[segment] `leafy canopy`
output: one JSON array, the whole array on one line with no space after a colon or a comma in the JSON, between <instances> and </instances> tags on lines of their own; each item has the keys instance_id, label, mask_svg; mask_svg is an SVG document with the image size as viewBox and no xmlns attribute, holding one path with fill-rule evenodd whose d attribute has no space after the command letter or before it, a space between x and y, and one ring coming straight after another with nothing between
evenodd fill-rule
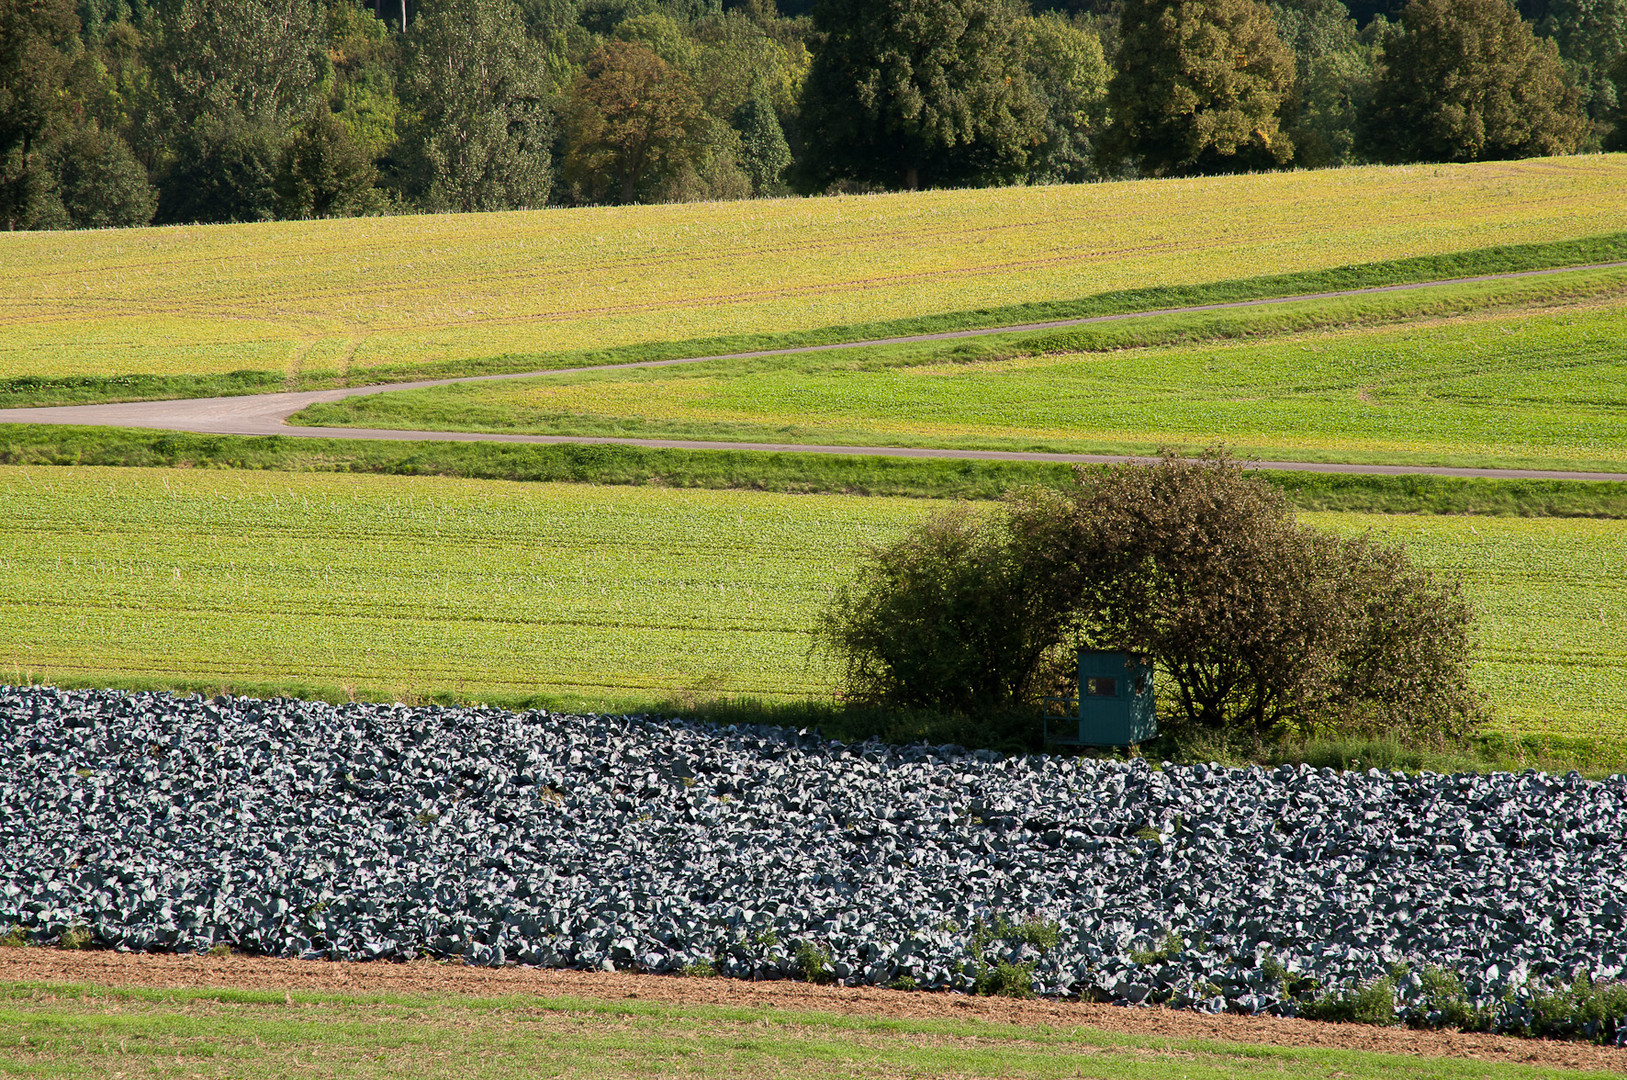
<instances>
[{"instance_id":1,"label":"leafy canopy","mask_svg":"<svg viewBox=\"0 0 1627 1080\"><path fill-rule=\"evenodd\" d=\"M551 148L553 129L550 87L541 48L527 37L520 9L510 0L440 0L427 8L409 32L407 98L417 114L405 137L409 186L428 208L469 212L539 207L547 202L552 183Z\"/></svg>"},{"instance_id":2,"label":"leafy canopy","mask_svg":"<svg viewBox=\"0 0 1627 1080\"><path fill-rule=\"evenodd\" d=\"M1072 483L1060 489L1033 489L1016 495L996 514L979 518L963 510L935 517L891 547L872 552L857 581L837 595L820 628L821 638L844 663L847 694L862 703L988 713L1029 703L1067 677L1073 647L1125 650L1152 658L1159 670L1165 724L1261 739L1322 728L1388 732L1416 738L1464 735L1481 720L1481 702L1467 680L1473 612L1456 587L1412 566L1404 551L1366 537L1342 538L1297 524L1280 494L1217 451L1198 459L1076 470Z\"/></svg>"},{"instance_id":3,"label":"leafy canopy","mask_svg":"<svg viewBox=\"0 0 1627 1080\"><path fill-rule=\"evenodd\" d=\"M1143 171L1156 175L1242 171L1284 165L1293 156L1292 140L1282 132L1282 111L1295 82L1295 56L1279 35L1271 10L1255 0L1126 0L1122 12L1114 75L1108 94L1115 127L1106 148L1109 158L1137 160Z\"/></svg>"},{"instance_id":4,"label":"leafy canopy","mask_svg":"<svg viewBox=\"0 0 1627 1080\"><path fill-rule=\"evenodd\" d=\"M1364 120L1365 149L1377 159L1389 161L1471 161L1573 153L1587 132L1576 89L1568 82L1553 42L1538 39L1508 0L1412 0L1402 14L1403 31L1387 40L1371 106Z\"/></svg>"},{"instance_id":5,"label":"leafy canopy","mask_svg":"<svg viewBox=\"0 0 1627 1080\"><path fill-rule=\"evenodd\" d=\"M690 82L643 42L613 40L596 49L572 87L565 114L567 153L564 165L565 176L584 199L632 202L647 182L678 166L702 131L702 105Z\"/></svg>"},{"instance_id":6,"label":"leafy canopy","mask_svg":"<svg viewBox=\"0 0 1627 1080\"><path fill-rule=\"evenodd\" d=\"M1018 22L1021 10L1013 0L823 0L814 10L814 27L819 36L805 88L801 125L807 142L807 172L815 187L845 180L906 189L1016 179L1041 137L1042 106L1036 99L1019 56Z\"/></svg>"}]
</instances>

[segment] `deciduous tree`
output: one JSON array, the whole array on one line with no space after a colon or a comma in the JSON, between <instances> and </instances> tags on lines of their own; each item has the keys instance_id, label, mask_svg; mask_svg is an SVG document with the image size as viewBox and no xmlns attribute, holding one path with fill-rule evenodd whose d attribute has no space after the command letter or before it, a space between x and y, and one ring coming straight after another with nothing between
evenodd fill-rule
<instances>
[{"instance_id":1,"label":"deciduous tree","mask_svg":"<svg viewBox=\"0 0 1627 1080\"><path fill-rule=\"evenodd\" d=\"M1011 0L822 0L812 16L819 38L805 87L801 126L807 149L807 179L813 188L844 180L902 188L1009 180L1021 176L1041 138L1043 110L1022 67L1016 30L1020 11Z\"/></svg>"},{"instance_id":2,"label":"deciduous tree","mask_svg":"<svg viewBox=\"0 0 1627 1080\"><path fill-rule=\"evenodd\" d=\"M1292 160L1294 146L1282 129L1282 111L1295 83L1295 56L1280 37L1270 10L1255 0L1126 0L1119 24L1119 45L1108 99L1114 122L1106 147L1109 160L1132 159L1152 175L1224 172L1279 166Z\"/></svg>"},{"instance_id":3,"label":"deciduous tree","mask_svg":"<svg viewBox=\"0 0 1627 1080\"><path fill-rule=\"evenodd\" d=\"M844 665L845 691L861 703L993 713L1026 703L1058 684L1074 644L1121 650L1153 658L1160 674L1162 723L1250 740L1329 729L1387 732L1421 740L1461 735L1480 722L1483 706L1468 680L1472 610L1454 586L1412 566L1403 551L1365 537L1342 538L1298 525L1279 493L1218 452L1193 461L1167 457L1160 463L1077 470L1071 484L1022 492L989 517L957 511L935 517L894 544L870 553L857 580L839 593L821 622L820 637Z\"/></svg>"},{"instance_id":4,"label":"deciduous tree","mask_svg":"<svg viewBox=\"0 0 1627 1080\"><path fill-rule=\"evenodd\" d=\"M1464 734L1480 720L1480 700L1468 682L1472 610L1455 587L1413 567L1402 551L1365 537L1342 538L1298 525L1281 494L1218 452L1195 459L1076 471L1073 483L1057 492L1033 491L1015 504L1010 531L1040 577L1072 601L1077 631L1086 642L1153 657L1172 692L1175 718L1201 728L1263 738L1325 726L1384 731L1414 737Z\"/></svg>"},{"instance_id":5,"label":"deciduous tree","mask_svg":"<svg viewBox=\"0 0 1627 1080\"><path fill-rule=\"evenodd\" d=\"M731 125L739 134L741 167L751 181L753 192L759 195L772 192L779 188L784 172L791 162L791 153L766 88L760 88L758 92L737 108L731 118Z\"/></svg>"},{"instance_id":6,"label":"deciduous tree","mask_svg":"<svg viewBox=\"0 0 1627 1080\"><path fill-rule=\"evenodd\" d=\"M0 0L0 225L8 229L35 227L46 221L54 223L62 216L43 154L49 143L66 135L72 123L67 92L78 47L79 20L72 0Z\"/></svg>"},{"instance_id":7,"label":"deciduous tree","mask_svg":"<svg viewBox=\"0 0 1627 1080\"><path fill-rule=\"evenodd\" d=\"M1107 121L1107 89L1111 75L1098 34L1051 12L1019 21L1022 59L1033 81L1034 91L1044 107L1040 143L1032 152L1026 179L1035 183L1067 183L1092 179L1095 175L1093 140L1105 129Z\"/></svg>"},{"instance_id":8,"label":"deciduous tree","mask_svg":"<svg viewBox=\"0 0 1627 1080\"><path fill-rule=\"evenodd\" d=\"M1402 14L1402 31L1389 38L1384 49L1381 74L1362 126L1364 149L1382 161L1474 161L1571 153L1578 147L1587 131L1575 87L1568 83L1554 43L1538 39L1508 0L1412 0Z\"/></svg>"},{"instance_id":9,"label":"deciduous tree","mask_svg":"<svg viewBox=\"0 0 1627 1080\"><path fill-rule=\"evenodd\" d=\"M323 109L313 114L297 131L283 151L276 183L277 213L280 218L321 218L355 216L381 209L383 198L376 187L377 171L369 154L352 139L348 130L333 113Z\"/></svg>"},{"instance_id":10,"label":"deciduous tree","mask_svg":"<svg viewBox=\"0 0 1627 1080\"><path fill-rule=\"evenodd\" d=\"M1585 112L1603 127L1608 127L1609 115L1621 99L1610 71L1618 57L1627 56L1627 0L1528 0L1520 5L1522 14L1533 22L1536 33L1554 41L1582 96Z\"/></svg>"},{"instance_id":11,"label":"deciduous tree","mask_svg":"<svg viewBox=\"0 0 1627 1080\"><path fill-rule=\"evenodd\" d=\"M594 202L610 198L632 203L643 185L677 169L693 150L704 125L700 100L686 79L641 42L610 41L595 51L573 85L565 111L566 155L563 173L583 199Z\"/></svg>"},{"instance_id":12,"label":"deciduous tree","mask_svg":"<svg viewBox=\"0 0 1627 1080\"><path fill-rule=\"evenodd\" d=\"M180 133L204 116L235 116L250 124L291 128L321 101L320 75L325 69L325 16L314 0L157 0L158 28L148 59L156 97L165 107L169 127Z\"/></svg>"},{"instance_id":13,"label":"deciduous tree","mask_svg":"<svg viewBox=\"0 0 1627 1080\"><path fill-rule=\"evenodd\" d=\"M553 179L551 148L553 125L546 70L538 47L526 35L520 12L511 0L441 0L425 8L410 32L406 95L417 116L403 139L410 190L431 210L482 211L539 207L547 202Z\"/></svg>"},{"instance_id":14,"label":"deciduous tree","mask_svg":"<svg viewBox=\"0 0 1627 1080\"><path fill-rule=\"evenodd\" d=\"M139 226L150 222L156 210L156 194L143 167L125 141L117 133L103 131L92 122L55 146L49 156L58 194L69 223L75 228L101 228Z\"/></svg>"}]
</instances>

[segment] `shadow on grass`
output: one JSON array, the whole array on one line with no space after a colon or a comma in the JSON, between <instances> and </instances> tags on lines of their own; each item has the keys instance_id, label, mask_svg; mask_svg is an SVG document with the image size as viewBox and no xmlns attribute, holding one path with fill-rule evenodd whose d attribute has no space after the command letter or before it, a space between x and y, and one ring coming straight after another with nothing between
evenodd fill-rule
<instances>
[{"instance_id":1,"label":"shadow on grass","mask_svg":"<svg viewBox=\"0 0 1627 1080\"><path fill-rule=\"evenodd\" d=\"M1539 770L1560 773L1574 770L1591 779L1627 773L1627 741L1582 738L1546 733L1487 732L1459 742L1417 746L1392 737L1322 736L1259 743L1190 733L1167 734L1138 746L1120 749L1045 746L1038 710L1020 710L983 718L924 710L853 706L827 699L769 699L685 696L608 700L545 693L496 695L297 683L248 683L148 678L118 679L112 689L268 699L288 697L339 704L351 701L398 702L411 706L487 707L519 712L535 709L568 714L599 713L684 719L721 727L763 726L803 731L852 745L870 740L897 745L922 744L988 750L1006 755L1044 752L1104 760L1144 759L1153 764L1211 762L1229 766L1302 764L1315 768L1447 773ZM109 681L67 679L51 683L63 689L110 687ZM0 675L26 686L33 678L21 671Z\"/></svg>"}]
</instances>

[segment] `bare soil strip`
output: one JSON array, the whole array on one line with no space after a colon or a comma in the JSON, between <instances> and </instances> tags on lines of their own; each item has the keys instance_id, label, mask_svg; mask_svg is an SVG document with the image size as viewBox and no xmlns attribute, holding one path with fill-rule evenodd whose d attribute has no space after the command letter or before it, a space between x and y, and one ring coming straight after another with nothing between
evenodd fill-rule
<instances>
[{"instance_id":1,"label":"bare soil strip","mask_svg":"<svg viewBox=\"0 0 1627 1080\"><path fill-rule=\"evenodd\" d=\"M0 423L138 427L210 434L267 435L381 440L607 444L652 448L745 450L770 452L1079 463L1118 463L1136 459L1125 456L876 446L843 446L397 430L389 429L303 427L286 424L288 418L310 405L366 395L463 383L669 366L894 344L915 343L1057 328L1150 317L1252 307L1627 266L1627 262L1613 262L1240 301L1122 313L1092 317L749 352L481 376L413 381L328 390L227 397L35 408L0 409ZM1627 473L1265 461L1253 463L1257 468L1294 471L1399 475L1432 475L1516 479L1625 480Z\"/></svg>"},{"instance_id":2,"label":"bare soil strip","mask_svg":"<svg viewBox=\"0 0 1627 1080\"><path fill-rule=\"evenodd\" d=\"M425 961L405 964L285 960L260 957L65 951L37 948L0 948L0 981L169 989L227 989L406 995L452 993L483 997L520 995L671 1004L774 1008L892 1019L965 1019L1033 1026L1081 1026L1129 1036L1355 1050L1426 1057L1448 1057L1627 1074L1627 1050L1581 1044L1464 1033L1321 1023L1295 1019L1202 1014L1159 1007L1129 1008L1078 1002L965 997L957 994L823 987L797 982L763 982L518 968L478 968Z\"/></svg>"}]
</instances>

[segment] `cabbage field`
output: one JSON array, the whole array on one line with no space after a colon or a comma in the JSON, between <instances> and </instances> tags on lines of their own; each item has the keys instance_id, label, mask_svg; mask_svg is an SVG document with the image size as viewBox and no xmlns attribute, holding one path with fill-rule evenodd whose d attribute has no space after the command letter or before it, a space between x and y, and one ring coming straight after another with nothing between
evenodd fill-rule
<instances>
[{"instance_id":1,"label":"cabbage field","mask_svg":"<svg viewBox=\"0 0 1627 1080\"><path fill-rule=\"evenodd\" d=\"M0 725L9 737L0 765L0 922L24 940L159 951L231 948L278 956L350 959L462 958L466 963L809 979L843 984L1067 996L1130 1004L1159 1002L1211 1012L1302 1014L1366 995L1413 1024L1525 1032L1542 1023L1542 995L1582 979L1610 985L1627 973L1627 776L1597 782L1540 773L1442 776L1110 762L871 743L850 746L783 729L709 727L662 719L232 699L0 688ZM1627 1026L1614 1006L1603 1016L1578 1016L1574 1037L1627 1044Z\"/></svg>"}]
</instances>

